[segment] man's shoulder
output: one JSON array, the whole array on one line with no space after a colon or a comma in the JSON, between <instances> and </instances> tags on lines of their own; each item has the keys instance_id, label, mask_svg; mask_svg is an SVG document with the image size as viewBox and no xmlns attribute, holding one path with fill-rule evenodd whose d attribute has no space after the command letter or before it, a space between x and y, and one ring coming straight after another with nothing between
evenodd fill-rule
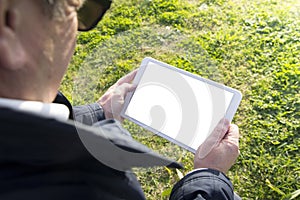
<instances>
[{"instance_id":1,"label":"man's shoulder","mask_svg":"<svg viewBox=\"0 0 300 200\"><path fill-rule=\"evenodd\" d=\"M6 152L6 156L10 159L23 160L24 162L36 160L38 162L45 160L56 162L65 162L76 159L84 154L86 155L86 150L82 145L80 139L76 133L76 128L69 122L62 122L54 119L42 117L29 113L16 111L11 109L0 108L0 128L1 132L0 136L0 140L2 144L0 148ZM69 148L66 148L67 144Z\"/></svg>"},{"instance_id":2,"label":"man's shoulder","mask_svg":"<svg viewBox=\"0 0 300 200\"><path fill-rule=\"evenodd\" d=\"M13 183L9 177L4 186L13 191L14 196L30 197L34 199L35 194L43 189L43 193L55 197L60 195L71 196L66 192L65 188L69 188L72 194L77 193L95 199L93 196L95 192L110 199L131 199L135 196L140 197L137 199L144 199L142 191L133 174L118 171L100 162L91 155L83 144L79 136L74 122L70 121L63 122L13 110L0 108L0 126L1 130L0 139L0 163L13 163L14 167L6 170L11 174L22 174L27 177L26 187L31 190L21 190L15 191L18 187L23 188L23 177L14 178ZM77 124L80 130L92 134L95 129L83 125ZM65 182L64 187L56 187L59 189L53 190L53 186L57 185L61 186L61 182ZM82 181L81 188L77 192L78 181ZM42 187L31 188L35 183ZM111 189L105 190L100 186L104 186ZM131 191L126 193L127 189ZM0 175L6 172L1 172ZM42 171L46 173L39 173Z\"/></svg>"}]
</instances>

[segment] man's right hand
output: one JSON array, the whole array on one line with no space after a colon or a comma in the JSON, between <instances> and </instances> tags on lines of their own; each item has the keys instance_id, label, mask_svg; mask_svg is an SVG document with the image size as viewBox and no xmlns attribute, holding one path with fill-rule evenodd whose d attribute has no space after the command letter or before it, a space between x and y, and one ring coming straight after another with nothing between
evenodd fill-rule
<instances>
[{"instance_id":1,"label":"man's right hand","mask_svg":"<svg viewBox=\"0 0 300 200\"><path fill-rule=\"evenodd\" d=\"M239 131L237 126L233 124L230 124L228 120L224 119L219 122L217 126L203 144L199 146L195 155L194 161L194 165L195 169L198 168L209 168L221 171L221 172L226 173L231 167L235 162L239 154Z\"/></svg>"}]
</instances>

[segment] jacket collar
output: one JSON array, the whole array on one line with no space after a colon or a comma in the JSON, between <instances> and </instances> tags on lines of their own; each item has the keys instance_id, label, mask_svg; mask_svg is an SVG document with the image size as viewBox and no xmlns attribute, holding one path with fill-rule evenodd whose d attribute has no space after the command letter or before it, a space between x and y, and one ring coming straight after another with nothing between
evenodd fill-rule
<instances>
[{"instance_id":1,"label":"jacket collar","mask_svg":"<svg viewBox=\"0 0 300 200\"><path fill-rule=\"evenodd\" d=\"M52 103L44 103L36 101L27 101L12 99L0 98L0 107L8 108L16 111L28 113L47 118L53 118L57 120L64 121L68 119L69 115L69 111L68 107L62 104Z\"/></svg>"}]
</instances>

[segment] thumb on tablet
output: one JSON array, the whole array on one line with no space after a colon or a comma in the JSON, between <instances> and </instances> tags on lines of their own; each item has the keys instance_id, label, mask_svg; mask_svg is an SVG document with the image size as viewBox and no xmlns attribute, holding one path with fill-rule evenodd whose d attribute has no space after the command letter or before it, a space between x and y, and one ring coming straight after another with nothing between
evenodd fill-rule
<instances>
[{"instance_id":1,"label":"thumb on tablet","mask_svg":"<svg viewBox=\"0 0 300 200\"><path fill-rule=\"evenodd\" d=\"M200 146L197 151L199 158L203 158L206 157L213 148L220 143L220 142L224 137L227 131L228 131L229 125L230 124L228 120L224 118L222 119L221 119L213 131L207 138Z\"/></svg>"},{"instance_id":2,"label":"thumb on tablet","mask_svg":"<svg viewBox=\"0 0 300 200\"><path fill-rule=\"evenodd\" d=\"M233 124L230 125L229 121L225 119L222 119L214 130L211 134L199 148L197 149L194 160L194 168L209 168L218 170L224 173L228 171L235 162L239 154L239 131L237 126Z\"/></svg>"}]
</instances>

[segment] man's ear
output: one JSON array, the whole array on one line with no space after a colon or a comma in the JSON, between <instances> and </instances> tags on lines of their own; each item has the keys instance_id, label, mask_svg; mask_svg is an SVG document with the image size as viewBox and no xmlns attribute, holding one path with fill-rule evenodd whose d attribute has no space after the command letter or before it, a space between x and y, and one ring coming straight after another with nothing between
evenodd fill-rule
<instances>
[{"instance_id":1,"label":"man's ear","mask_svg":"<svg viewBox=\"0 0 300 200\"><path fill-rule=\"evenodd\" d=\"M25 64L25 50L21 43L20 39L16 33L16 29L18 28L18 24L19 18L18 14L18 10L14 8L13 4L10 3L13 1L7 0L0 0L0 69L15 70L21 67Z\"/></svg>"}]
</instances>

